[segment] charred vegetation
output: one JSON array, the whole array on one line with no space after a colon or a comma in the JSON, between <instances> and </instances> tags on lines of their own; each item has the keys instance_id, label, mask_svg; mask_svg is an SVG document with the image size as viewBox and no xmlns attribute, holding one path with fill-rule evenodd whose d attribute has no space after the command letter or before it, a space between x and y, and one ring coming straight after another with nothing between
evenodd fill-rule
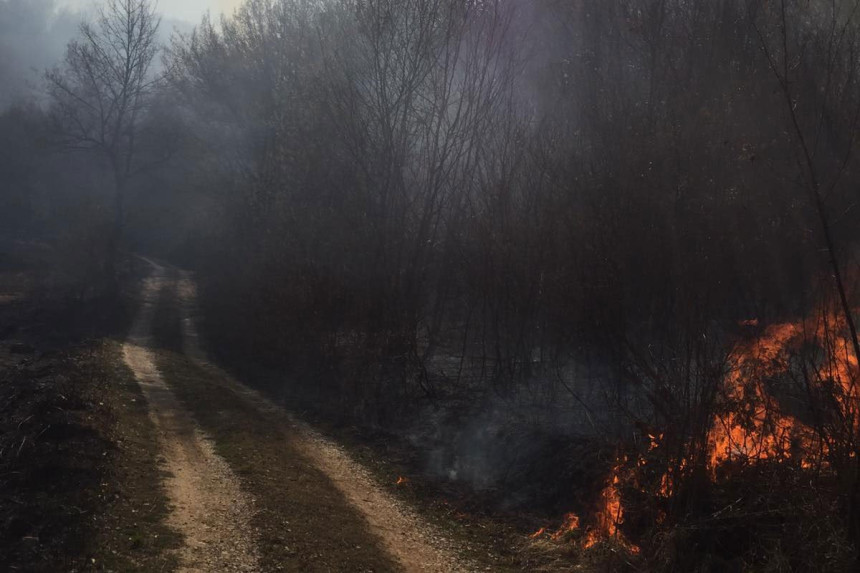
<instances>
[{"instance_id":1,"label":"charred vegetation","mask_svg":"<svg viewBox=\"0 0 860 573\"><path fill-rule=\"evenodd\" d=\"M855 150L860 108L860 5L857 1L623 0L610 2L415 0L247 0L220 21L208 16L157 52L158 16L147 0L112 0L48 77L47 99L0 112L0 240L51 259L43 281L71 303L117 296L128 251L146 252L195 271L203 333L209 353L230 371L303 416L393 459L418 492L457 499L469 513L502 516L522 537L523 567L559 559L621 569L680 571L853 569L860 558L859 228L860 166ZM172 351L180 345L176 323L157 336ZM134 34L114 34L123 20Z\"/></svg>"}]
</instances>

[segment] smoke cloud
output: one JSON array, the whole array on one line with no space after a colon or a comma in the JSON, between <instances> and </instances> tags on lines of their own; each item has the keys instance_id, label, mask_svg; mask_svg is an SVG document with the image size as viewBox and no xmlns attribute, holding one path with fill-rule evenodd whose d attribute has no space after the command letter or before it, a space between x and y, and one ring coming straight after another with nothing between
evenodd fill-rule
<instances>
[{"instance_id":1,"label":"smoke cloud","mask_svg":"<svg viewBox=\"0 0 860 573\"><path fill-rule=\"evenodd\" d=\"M77 36L80 24L98 2L74 2L67 0L0 0L0 111L19 101L40 101L44 86L43 78L45 70L54 66L63 58L67 43ZM161 42L166 45L173 33L188 33L207 9L229 11L234 4L230 2L212 2L208 0L201 0L196 2L175 3L170 10L166 10L159 29Z\"/></svg>"},{"instance_id":2,"label":"smoke cloud","mask_svg":"<svg viewBox=\"0 0 860 573\"><path fill-rule=\"evenodd\" d=\"M66 8L61 8L55 0L0 0L0 108L4 108L16 101L40 92L42 72L61 58L67 42L75 35L82 14Z\"/></svg>"}]
</instances>

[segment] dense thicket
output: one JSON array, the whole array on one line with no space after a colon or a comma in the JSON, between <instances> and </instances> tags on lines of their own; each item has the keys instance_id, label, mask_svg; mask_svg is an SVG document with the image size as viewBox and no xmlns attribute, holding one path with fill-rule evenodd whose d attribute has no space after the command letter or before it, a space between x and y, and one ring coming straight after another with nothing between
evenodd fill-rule
<instances>
[{"instance_id":1,"label":"dense thicket","mask_svg":"<svg viewBox=\"0 0 860 573\"><path fill-rule=\"evenodd\" d=\"M822 366L857 353L851 306L856 306L860 163L853 152L860 109L860 15L857 1L621 0L611 2L415 0L250 0L219 24L206 19L187 37L176 37L164 57L165 82L144 115L155 133L166 133L182 158L136 184L147 193L131 201L129 240L196 267L212 348L235 366L287 373L275 389L322 415L375 427L406 429L432 451L431 464L446 476L515 489L538 470L517 468L548 451L535 435L583 433L628 451L648 450L629 492L627 534L651 543L652 564L689 570L693 567L844 565L855 552L860 526L860 475L856 367L827 376ZM764 433L785 419L789 410L815 438L824 462L784 468L742 463L740 482L715 479L714 428L721 414ZM767 325L827 316L831 326L784 350L791 367L760 363L765 372L745 377L769 391L727 391L740 351L773 337ZM808 443L795 441L763 457L782 460ZM819 525L793 527L800 506ZM821 488L813 494L799 486L811 471ZM644 494L649 484L673 483L656 498ZM764 518L740 527L741 511ZM618 456L637 467L637 455Z\"/></svg>"},{"instance_id":2,"label":"dense thicket","mask_svg":"<svg viewBox=\"0 0 860 573\"><path fill-rule=\"evenodd\" d=\"M844 312L854 292L858 166L853 150L859 104L857 3L635 0L616 2L465 2L452 0L286 1L251 0L219 25L205 20L191 36L175 40L166 61L187 128L198 137L194 165L179 186L194 189L196 241L182 250L198 264L210 336L223 356L291 373L277 389L324 414L389 428L410 428L422 439L448 439L438 407L460 421L453 452L441 453L446 474L490 484L501 474L494 466L512 461L499 449L538 447L515 435L514 426L625 436L661 435L661 455L679 484L666 510L676 523L714 509L721 496L702 484L716 410L750 407L727 397L723 385L732 352L756 327L805 316L825 302ZM812 410L843 420L842 431L824 423L815 426L828 443L856 444L855 407L846 401ZM858 506L853 470L834 462L846 514ZM747 562L768 562L776 554L800 568L808 557L768 547L769 557L741 552ZM705 553L720 554L734 539L720 530ZM643 509L630 528L651 531L654 515ZM505 435L499 447L478 426ZM430 420L431 432L416 431L417 420ZM700 541L661 541L663 549ZM669 565L685 567L682 548Z\"/></svg>"},{"instance_id":3,"label":"dense thicket","mask_svg":"<svg viewBox=\"0 0 860 573\"><path fill-rule=\"evenodd\" d=\"M445 381L504 387L532 382L584 353L659 347L667 353L704 334L722 343L736 321L757 318L763 322L799 314L813 303L817 278L829 270L798 134L811 151L844 268L858 234L851 215L857 187L852 144L857 108L855 15L851 4L788 4L784 28L778 7L727 0L696 5L672 1L620 2L597 8L578 3L470 3L436 0L351 2L250 2L219 26L205 21L192 36L176 41L169 58L173 86L187 104L186 120L199 139L199 174L192 174L213 220L205 249L213 264L205 272L224 309L249 349L273 362L330 368L323 381L339 384L345 404L383 407L391 393L412 392L432 398L442 384L434 359L468 356L467 363L445 369Z\"/></svg>"}]
</instances>

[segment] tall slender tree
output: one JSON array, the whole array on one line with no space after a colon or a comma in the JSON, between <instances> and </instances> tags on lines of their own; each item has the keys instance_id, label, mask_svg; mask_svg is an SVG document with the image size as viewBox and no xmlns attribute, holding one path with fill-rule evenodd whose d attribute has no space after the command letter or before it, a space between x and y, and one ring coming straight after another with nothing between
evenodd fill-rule
<instances>
[{"instance_id":1,"label":"tall slender tree","mask_svg":"<svg viewBox=\"0 0 860 573\"><path fill-rule=\"evenodd\" d=\"M70 148L89 150L100 154L106 159L113 177L114 223L109 239L109 270L113 275L117 250L121 243L126 216L125 201L128 182L137 171L138 147L136 143L142 119L152 96L158 77L153 72L153 61L158 52L157 35L160 21L150 0L107 0L99 10L94 24L83 23L80 28L80 36L68 44L65 57L61 65L47 73L47 77L55 125L64 145Z\"/></svg>"}]
</instances>

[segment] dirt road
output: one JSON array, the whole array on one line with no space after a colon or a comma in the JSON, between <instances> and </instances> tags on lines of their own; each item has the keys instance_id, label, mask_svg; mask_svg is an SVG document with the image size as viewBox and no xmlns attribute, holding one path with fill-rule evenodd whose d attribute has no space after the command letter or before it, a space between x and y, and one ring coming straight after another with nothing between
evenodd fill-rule
<instances>
[{"instance_id":1,"label":"dirt road","mask_svg":"<svg viewBox=\"0 0 860 573\"><path fill-rule=\"evenodd\" d=\"M180 404L157 369L152 348L152 331L155 306L167 275L166 269L152 262L152 275L144 281L141 309L123 349L124 361L135 374L149 405L151 418L158 430L166 469L169 474L166 487L172 506L169 525L184 535L185 542L180 554L180 571L259 571L259 562L253 534L249 526L254 505L225 461L214 452L212 442L199 428Z\"/></svg>"},{"instance_id":2,"label":"dirt road","mask_svg":"<svg viewBox=\"0 0 860 573\"><path fill-rule=\"evenodd\" d=\"M201 347L196 326L196 289L191 275L149 262L153 269L143 288L144 304L124 350L125 360L135 373L150 404L152 416L160 431L166 466L172 475L166 483L174 507L170 523L187 537L180 557L185 571L256 571L282 567L286 570L401 570L410 572L478 570L477 566L460 559L456 545L379 485L369 472L337 445L210 363ZM153 344L153 318L159 297L174 298L178 309L184 357L159 363ZM196 423L181 398L188 395L229 396L224 402L194 412L213 435L215 444ZM272 560L272 537L285 546L300 547L307 543L316 543L312 560ZM265 543L252 524L273 523L258 518L276 507L282 531L274 531L266 524ZM326 547L320 548L320 539L327 531L342 532ZM306 506L317 514L309 517L281 513ZM253 427L254 439L243 441L234 435ZM279 547L280 554L292 558L299 549ZM288 465L288 472L273 480L270 473ZM273 449L257 451L266 440L273 441ZM266 459L267 468L261 468L256 459ZM387 556L374 560L374 550ZM240 482L231 466L240 468ZM365 529L364 533L351 533L350 528ZM229 453L221 458L215 449ZM283 495L294 497L283 502Z\"/></svg>"}]
</instances>

